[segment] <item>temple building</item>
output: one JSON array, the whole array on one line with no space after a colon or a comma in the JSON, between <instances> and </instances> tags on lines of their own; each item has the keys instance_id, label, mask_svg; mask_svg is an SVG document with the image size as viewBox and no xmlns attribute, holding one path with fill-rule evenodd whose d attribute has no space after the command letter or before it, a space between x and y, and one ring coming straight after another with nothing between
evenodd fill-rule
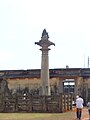
<instances>
[{"instance_id":1,"label":"temple building","mask_svg":"<svg viewBox=\"0 0 90 120\"><path fill-rule=\"evenodd\" d=\"M90 68L65 68L61 69L57 68L59 69L49 69L49 73L50 77L49 79L50 83L50 90L52 95L55 94L59 95L61 93L66 94L73 93L74 96L78 95L82 95L83 98L87 101L90 96ZM40 76L41 69L30 69L28 70L4 70L0 71L0 82L2 82L3 78L8 82L8 86L9 90L13 92L18 91L23 91L27 90L32 94L38 94L40 95L42 91L42 87L43 87L41 83L42 83Z\"/></svg>"}]
</instances>

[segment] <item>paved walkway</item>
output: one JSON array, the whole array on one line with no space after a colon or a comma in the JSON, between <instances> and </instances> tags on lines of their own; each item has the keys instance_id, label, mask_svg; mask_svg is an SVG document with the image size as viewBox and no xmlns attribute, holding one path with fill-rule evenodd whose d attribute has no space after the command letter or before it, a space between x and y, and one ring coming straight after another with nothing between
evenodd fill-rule
<instances>
[{"instance_id":1,"label":"paved walkway","mask_svg":"<svg viewBox=\"0 0 90 120\"><path fill-rule=\"evenodd\" d=\"M82 120L89 120L88 111L87 107L86 109L85 107L82 112Z\"/></svg>"},{"instance_id":2,"label":"paved walkway","mask_svg":"<svg viewBox=\"0 0 90 120\"><path fill-rule=\"evenodd\" d=\"M88 116L88 112L87 108L83 108L82 113L82 119L80 120L89 120Z\"/></svg>"},{"instance_id":3,"label":"paved walkway","mask_svg":"<svg viewBox=\"0 0 90 120\"><path fill-rule=\"evenodd\" d=\"M82 114L82 120L89 120L88 116L88 112L87 108L84 108Z\"/></svg>"}]
</instances>

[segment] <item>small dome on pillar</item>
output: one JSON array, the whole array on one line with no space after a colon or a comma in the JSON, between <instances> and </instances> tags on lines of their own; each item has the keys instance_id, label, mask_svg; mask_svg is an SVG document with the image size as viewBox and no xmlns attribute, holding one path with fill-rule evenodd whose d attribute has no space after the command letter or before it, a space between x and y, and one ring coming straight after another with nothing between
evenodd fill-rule
<instances>
[{"instance_id":1,"label":"small dome on pillar","mask_svg":"<svg viewBox=\"0 0 90 120\"><path fill-rule=\"evenodd\" d=\"M42 33L42 37L47 36L48 39L49 37L48 33L45 28Z\"/></svg>"}]
</instances>

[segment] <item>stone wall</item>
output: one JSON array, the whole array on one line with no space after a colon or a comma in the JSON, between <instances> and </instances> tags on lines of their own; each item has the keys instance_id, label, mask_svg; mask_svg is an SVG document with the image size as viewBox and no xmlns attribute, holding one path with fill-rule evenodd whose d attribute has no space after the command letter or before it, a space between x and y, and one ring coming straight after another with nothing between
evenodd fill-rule
<instances>
[{"instance_id":1,"label":"stone wall","mask_svg":"<svg viewBox=\"0 0 90 120\"><path fill-rule=\"evenodd\" d=\"M29 87L29 88L37 86L37 87L41 86L41 79L39 78L21 78L15 79L16 78L12 79L7 79L8 83L9 90L10 89L16 89L17 87L26 88L24 87ZM55 85L56 84L57 86L59 78L51 78L50 81L50 85Z\"/></svg>"}]
</instances>

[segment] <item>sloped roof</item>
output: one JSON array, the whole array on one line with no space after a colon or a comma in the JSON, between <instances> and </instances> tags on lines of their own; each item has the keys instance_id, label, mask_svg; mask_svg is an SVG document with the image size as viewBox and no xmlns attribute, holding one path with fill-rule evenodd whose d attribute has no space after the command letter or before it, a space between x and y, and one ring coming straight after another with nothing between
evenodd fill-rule
<instances>
[{"instance_id":1,"label":"sloped roof","mask_svg":"<svg viewBox=\"0 0 90 120\"><path fill-rule=\"evenodd\" d=\"M84 77L90 77L90 68L56 68L54 69L49 69L49 73L50 77L75 77L79 76ZM3 77L10 78L40 78L41 70L42 69L30 69L26 70L1 70L0 73L0 79L3 79Z\"/></svg>"}]
</instances>

